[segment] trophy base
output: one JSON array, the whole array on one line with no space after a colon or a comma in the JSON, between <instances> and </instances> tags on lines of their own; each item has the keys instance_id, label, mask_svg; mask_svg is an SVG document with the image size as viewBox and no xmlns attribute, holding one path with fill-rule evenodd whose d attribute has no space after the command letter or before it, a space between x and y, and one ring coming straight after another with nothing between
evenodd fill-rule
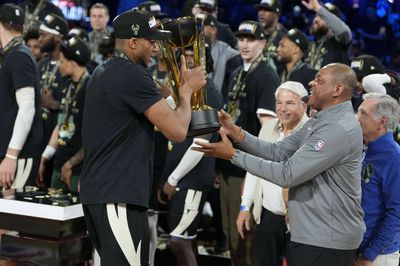
<instances>
[{"instance_id":1,"label":"trophy base","mask_svg":"<svg viewBox=\"0 0 400 266\"><path fill-rule=\"evenodd\" d=\"M187 136L191 137L194 136L204 135L210 133L212 133L218 131L221 126L219 122L217 110L215 109L209 109L211 110L206 110L192 111L191 116L191 121L189 126L189 130Z\"/></svg>"}]
</instances>

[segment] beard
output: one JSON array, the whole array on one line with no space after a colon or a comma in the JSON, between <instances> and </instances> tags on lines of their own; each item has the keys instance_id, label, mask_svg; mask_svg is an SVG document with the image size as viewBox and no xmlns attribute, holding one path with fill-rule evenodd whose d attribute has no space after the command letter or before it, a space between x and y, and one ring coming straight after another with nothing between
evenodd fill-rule
<instances>
[{"instance_id":1,"label":"beard","mask_svg":"<svg viewBox=\"0 0 400 266\"><path fill-rule=\"evenodd\" d=\"M277 58L279 63L281 63L285 64L291 62L291 57L287 56L279 56L278 54Z\"/></svg>"},{"instance_id":2,"label":"beard","mask_svg":"<svg viewBox=\"0 0 400 266\"><path fill-rule=\"evenodd\" d=\"M42 53L46 53L53 52L55 50L56 46L56 42L53 37L49 42L45 43L44 45L40 47L40 49Z\"/></svg>"},{"instance_id":3,"label":"beard","mask_svg":"<svg viewBox=\"0 0 400 266\"><path fill-rule=\"evenodd\" d=\"M317 28L313 27L311 27L310 33L318 38L326 35L329 29L327 29L329 28L325 26L321 26Z\"/></svg>"},{"instance_id":4,"label":"beard","mask_svg":"<svg viewBox=\"0 0 400 266\"><path fill-rule=\"evenodd\" d=\"M265 29L266 27L267 29L271 27L274 23L274 21L266 19L265 20L261 22L259 20L259 24Z\"/></svg>"}]
</instances>

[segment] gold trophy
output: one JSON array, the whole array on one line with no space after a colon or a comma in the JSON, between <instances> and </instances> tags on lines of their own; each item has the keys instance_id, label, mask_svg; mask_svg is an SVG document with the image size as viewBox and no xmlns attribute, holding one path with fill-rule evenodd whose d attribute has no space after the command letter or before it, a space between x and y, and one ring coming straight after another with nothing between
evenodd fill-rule
<instances>
[{"instance_id":1,"label":"gold trophy","mask_svg":"<svg viewBox=\"0 0 400 266\"><path fill-rule=\"evenodd\" d=\"M175 55L175 49L181 49L183 54L184 47L193 46L194 54L194 67L205 65L205 41L203 29L203 20L196 17L184 17L162 23L159 27L172 32L171 39L164 41L159 41L159 46L167 68L167 72L174 95L178 100L179 98L180 74ZM220 127L217 112L216 110L206 104L207 89L205 85L204 87L192 94L191 105L192 112L191 121L189 127L188 136L199 136L217 131Z\"/></svg>"}]
</instances>

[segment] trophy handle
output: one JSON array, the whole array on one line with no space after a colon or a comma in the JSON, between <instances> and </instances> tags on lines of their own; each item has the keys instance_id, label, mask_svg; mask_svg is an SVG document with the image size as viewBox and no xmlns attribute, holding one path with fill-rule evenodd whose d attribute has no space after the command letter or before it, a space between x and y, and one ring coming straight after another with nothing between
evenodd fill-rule
<instances>
[{"instance_id":1,"label":"trophy handle","mask_svg":"<svg viewBox=\"0 0 400 266\"><path fill-rule=\"evenodd\" d=\"M174 94L177 100L179 98L180 76L180 73L178 69L173 47L169 46L167 42L165 41L158 41L158 45L161 53L164 59L165 64L167 69L167 74Z\"/></svg>"},{"instance_id":2,"label":"trophy handle","mask_svg":"<svg viewBox=\"0 0 400 266\"><path fill-rule=\"evenodd\" d=\"M206 57L205 50L205 38L203 20L197 17L194 17L196 29L195 35L196 33L195 39L193 44L194 54L194 67L197 67L201 65L205 66L206 60L205 55ZM199 90L193 93L191 99L191 106L193 111L197 111L203 109L205 102L207 90L206 84Z\"/></svg>"}]
</instances>

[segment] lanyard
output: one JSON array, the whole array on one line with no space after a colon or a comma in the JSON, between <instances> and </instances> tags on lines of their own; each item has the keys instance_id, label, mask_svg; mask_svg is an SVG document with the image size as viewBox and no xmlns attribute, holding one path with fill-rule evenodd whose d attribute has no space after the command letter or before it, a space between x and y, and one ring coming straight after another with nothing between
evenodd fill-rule
<instances>
[{"instance_id":1,"label":"lanyard","mask_svg":"<svg viewBox=\"0 0 400 266\"><path fill-rule=\"evenodd\" d=\"M257 67L264 59L264 57L262 53L261 53L257 59L251 64L249 69L246 73L242 67L235 84L233 88L229 93L230 101L228 105L228 112L232 118L235 124L240 115L239 100L239 96L243 95L244 92L246 88L246 82L247 78Z\"/></svg>"},{"instance_id":2,"label":"lanyard","mask_svg":"<svg viewBox=\"0 0 400 266\"><path fill-rule=\"evenodd\" d=\"M88 74L86 70L85 71L81 76L76 86L75 87L74 82L71 81L71 82L68 87L65 98L65 104L63 110L64 114L65 114L64 118L63 125L68 125L68 120L71 113L71 106L73 102L76 98L78 94L81 89L84 82L88 76Z\"/></svg>"},{"instance_id":3,"label":"lanyard","mask_svg":"<svg viewBox=\"0 0 400 266\"><path fill-rule=\"evenodd\" d=\"M286 67L285 68L283 72L282 71L281 80L282 83L287 81L290 80L290 77L292 73L296 70L297 70L302 67L305 63L301 60L297 61L291 71L287 72Z\"/></svg>"},{"instance_id":4,"label":"lanyard","mask_svg":"<svg viewBox=\"0 0 400 266\"><path fill-rule=\"evenodd\" d=\"M328 38L324 36L320 41L318 45L318 47L316 41L312 43L311 48L309 54L309 62L311 66L315 69L319 70L321 66L322 58L323 54L322 53L322 48L325 43L328 39Z\"/></svg>"},{"instance_id":5,"label":"lanyard","mask_svg":"<svg viewBox=\"0 0 400 266\"><path fill-rule=\"evenodd\" d=\"M7 52L12 48L24 43L22 36L20 36L13 38L0 52L0 62L1 62Z\"/></svg>"},{"instance_id":6,"label":"lanyard","mask_svg":"<svg viewBox=\"0 0 400 266\"><path fill-rule=\"evenodd\" d=\"M134 63L124 52L118 49L115 49L115 50L112 56L114 58L122 58L131 62Z\"/></svg>"}]
</instances>

